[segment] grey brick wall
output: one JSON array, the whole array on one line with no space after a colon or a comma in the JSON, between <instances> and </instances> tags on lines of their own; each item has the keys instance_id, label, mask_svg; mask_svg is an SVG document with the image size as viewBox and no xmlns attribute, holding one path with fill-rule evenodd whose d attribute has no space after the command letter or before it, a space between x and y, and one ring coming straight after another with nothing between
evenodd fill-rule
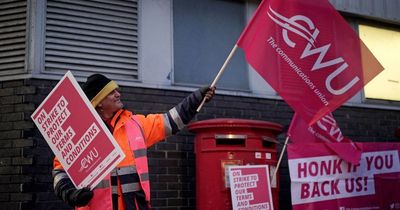
<instances>
[{"instance_id":1,"label":"grey brick wall","mask_svg":"<svg viewBox=\"0 0 400 210\"><path fill-rule=\"evenodd\" d=\"M26 191L26 186L33 182L33 175L26 173L26 169L33 165L34 156L27 155L27 151L34 146L34 140L26 134L34 128L33 122L29 121L29 113L34 110L34 106L25 101L25 95L33 94L37 91L35 87L25 86L24 81L20 80L16 81L1 82L0 85L0 209L21 209L24 203L32 202L34 198L33 193Z\"/></svg>"},{"instance_id":2,"label":"grey brick wall","mask_svg":"<svg viewBox=\"0 0 400 210\"><path fill-rule=\"evenodd\" d=\"M0 82L0 209L14 210L25 209L36 209L40 210L55 209L71 209L56 198L53 192L51 180L51 174L53 154L29 117L58 81L38 80L19 80L14 81ZM195 175L194 136L185 129L176 136L167 139L151 148L149 154L149 159L152 188L152 205L155 210L178 209L195 209ZM287 126L293 114L292 110L282 101L217 95L212 102L208 103L196 117L195 121L213 118L239 118L271 121ZM395 130L399 127L400 117L400 111L380 110L343 107L337 110L334 114L344 134L356 141L380 141L384 142L399 141L395 136ZM188 92L171 91L128 87L122 87L122 96L127 108L135 112L144 114L167 111L188 94ZM290 209L290 184L286 160L284 159L280 172L281 177L280 188L280 209ZM285 135L280 135L279 139L282 143Z\"/></svg>"}]
</instances>

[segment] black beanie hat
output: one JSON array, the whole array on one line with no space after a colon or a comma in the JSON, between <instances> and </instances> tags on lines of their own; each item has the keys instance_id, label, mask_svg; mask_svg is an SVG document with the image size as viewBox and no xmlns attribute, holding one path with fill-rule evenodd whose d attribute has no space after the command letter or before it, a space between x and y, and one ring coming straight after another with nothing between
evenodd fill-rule
<instances>
[{"instance_id":1,"label":"black beanie hat","mask_svg":"<svg viewBox=\"0 0 400 210\"><path fill-rule=\"evenodd\" d=\"M110 93L118 87L117 83L114 81L109 79L103 75L99 74L93 74L87 78L87 80L82 86L83 91L91 102L93 106L94 107L95 107Z\"/></svg>"}]
</instances>

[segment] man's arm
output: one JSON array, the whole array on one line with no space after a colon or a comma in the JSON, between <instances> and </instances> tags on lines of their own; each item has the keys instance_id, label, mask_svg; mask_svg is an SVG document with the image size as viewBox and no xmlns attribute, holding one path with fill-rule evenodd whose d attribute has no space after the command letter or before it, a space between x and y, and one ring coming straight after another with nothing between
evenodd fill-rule
<instances>
[{"instance_id":1,"label":"man's arm","mask_svg":"<svg viewBox=\"0 0 400 210\"><path fill-rule=\"evenodd\" d=\"M172 134L176 133L187 125L193 118L197 113L196 109L197 109L203 99L206 98L206 102L211 100L215 93L215 87L204 87L199 89L192 93L184 99L177 105L175 107L168 111L167 115L172 129Z\"/></svg>"}]
</instances>

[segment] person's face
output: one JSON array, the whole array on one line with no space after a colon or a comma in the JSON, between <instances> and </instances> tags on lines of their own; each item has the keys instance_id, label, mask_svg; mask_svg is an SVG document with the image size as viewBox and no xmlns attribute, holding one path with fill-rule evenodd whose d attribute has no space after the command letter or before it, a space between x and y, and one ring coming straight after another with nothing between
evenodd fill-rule
<instances>
[{"instance_id":1,"label":"person's face","mask_svg":"<svg viewBox=\"0 0 400 210\"><path fill-rule=\"evenodd\" d=\"M115 89L109 94L100 102L98 106L100 109L104 117L105 116L113 116L115 112L116 112L120 109L123 108L123 104L120 98L121 95L117 89Z\"/></svg>"}]
</instances>

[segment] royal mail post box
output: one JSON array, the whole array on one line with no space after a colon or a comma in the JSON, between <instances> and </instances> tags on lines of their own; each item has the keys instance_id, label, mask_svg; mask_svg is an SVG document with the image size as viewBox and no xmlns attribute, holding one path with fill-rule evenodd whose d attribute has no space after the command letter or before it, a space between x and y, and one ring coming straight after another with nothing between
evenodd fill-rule
<instances>
[{"instance_id":1,"label":"royal mail post box","mask_svg":"<svg viewBox=\"0 0 400 210\"><path fill-rule=\"evenodd\" d=\"M201 210L219 210L232 209L230 189L229 187L228 166L237 165L262 165L266 164L270 165L270 175L272 176L277 164L277 143L276 136L282 132L282 126L273 122L250 120L224 118L222 119L214 119L195 122L188 125L188 129L195 134L196 176L196 209ZM275 210L279 209L279 176L271 183L273 200Z\"/></svg>"}]
</instances>

